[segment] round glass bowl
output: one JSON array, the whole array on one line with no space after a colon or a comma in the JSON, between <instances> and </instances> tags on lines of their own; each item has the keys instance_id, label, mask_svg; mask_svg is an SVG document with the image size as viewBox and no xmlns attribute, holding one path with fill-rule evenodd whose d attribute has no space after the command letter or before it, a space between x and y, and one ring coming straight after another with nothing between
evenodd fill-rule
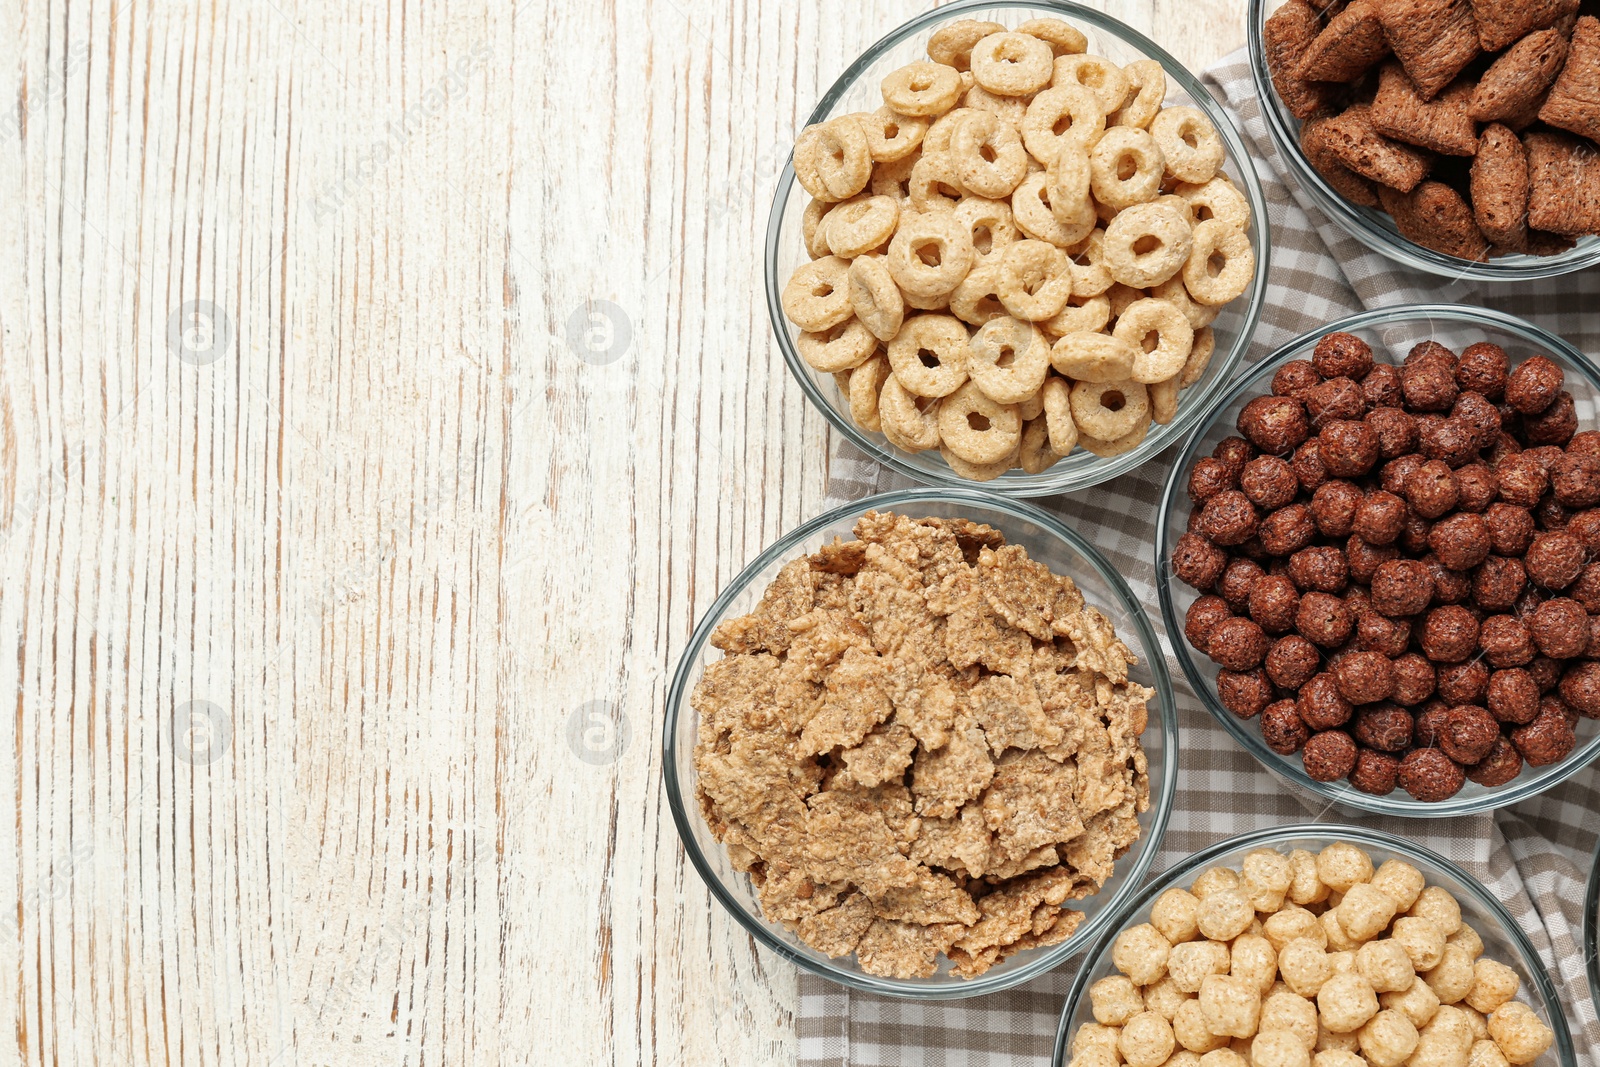
<instances>
[{"instance_id":1,"label":"round glass bowl","mask_svg":"<svg viewBox=\"0 0 1600 1067\"><path fill-rule=\"evenodd\" d=\"M1223 169L1249 200L1251 215L1249 235L1256 257L1256 273L1248 290L1225 307L1212 325L1216 351L1204 376L1183 392L1176 416L1167 426L1154 425L1137 449L1106 459L1079 448L1037 476L1014 469L982 485L1006 495L1035 496L1067 492L1104 482L1138 466L1180 440L1228 379L1249 345L1262 310L1269 264L1269 239L1265 200L1247 149L1229 116L1190 72L1151 40L1106 14L1065 0L1022 2L962 0L919 15L889 33L860 56L826 92L806 122L811 125L844 114L881 108L880 81L886 74L914 60L925 59L928 36L943 23L962 18L990 20L1013 26L1032 18L1054 17L1068 20L1088 37L1088 51L1122 65L1145 58L1160 62L1168 75L1168 105L1189 104L1202 108L1220 133L1228 153ZM965 486L977 484L954 473L935 449L913 454L895 448L882 434L860 429L850 417L848 401L831 376L807 365L796 349L797 328L784 316L780 301L783 286L795 270L809 261L802 235L802 217L808 198L788 163L779 177L767 230L764 272L769 318L786 364L806 395L837 431L862 450L915 481L931 485Z\"/></svg>"},{"instance_id":2,"label":"round glass bowl","mask_svg":"<svg viewBox=\"0 0 1600 1067\"><path fill-rule=\"evenodd\" d=\"M1521 319L1497 311L1452 305L1413 305L1374 310L1343 319L1297 339L1253 367L1221 397L1174 459L1159 510L1156 540L1157 584L1161 608L1176 656L1193 690L1218 722L1271 772L1344 808L1411 817L1448 817L1502 807L1541 792L1566 779L1600 752L1600 721L1579 719L1577 747L1565 760L1545 767L1529 768L1503 788L1489 789L1469 781L1454 797L1440 803L1420 803L1398 788L1384 797L1363 793L1342 780L1331 783L1316 782L1305 774L1299 755L1284 757L1266 746L1255 720L1241 720L1222 706L1216 692L1217 664L1192 648L1183 637L1187 609L1201 595L1170 572L1172 546L1185 531L1192 506L1187 494L1188 471L1195 460L1210 453L1223 438L1236 435L1236 417L1250 399L1269 392L1274 371L1289 360L1309 358L1318 339L1328 332L1350 332L1369 342L1378 360L1399 364L1414 343L1431 338L1458 352L1469 343L1486 340L1503 346L1514 364L1533 354L1544 354L1563 368L1582 428L1595 428L1600 407L1600 370L1565 341Z\"/></svg>"},{"instance_id":3,"label":"round glass bowl","mask_svg":"<svg viewBox=\"0 0 1600 1067\"><path fill-rule=\"evenodd\" d=\"M1512 967L1522 981L1516 998L1526 1002L1555 1033L1551 1048L1533 1062L1533 1067L1574 1067L1576 1056L1557 990L1532 943L1493 895L1466 871L1437 854L1392 835L1353 826L1310 824L1267 829L1233 837L1192 855L1153 879L1138 895L1119 908L1115 920L1103 928L1070 989L1058 1027L1053 1063L1059 1067L1069 1062L1070 1041L1080 1025L1094 1021L1088 990L1095 981L1118 972L1111 962L1111 947L1119 931L1149 920L1152 903L1170 887L1187 887L1205 870L1219 865L1237 870L1247 853L1264 847L1285 853L1297 848L1315 852L1334 842L1352 843L1369 854L1375 867L1390 859L1400 859L1420 870L1429 886L1441 886L1459 901L1463 921L1479 933L1484 946L1484 956Z\"/></svg>"},{"instance_id":4,"label":"round glass bowl","mask_svg":"<svg viewBox=\"0 0 1600 1067\"><path fill-rule=\"evenodd\" d=\"M1176 787L1178 728L1171 684L1154 629L1122 577L1082 536L1034 506L974 489L915 489L876 495L827 512L786 534L748 565L702 616L678 665L668 693L663 746L665 787L673 817L687 854L716 900L762 945L804 969L848 986L877 994L930 1000L967 998L1012 987L1059 964L1089 943L1121 902L1135 892L1160 846ZM950 975L946 961L934 977L908 980L881 978L861 971L853 956L831 959L801 942L790 928L763 919L755 885L729 862L725 847L714 839L696 800L697 773L693 758L699 718L688 699L708 663L723 655L707 642L713 628L724 619L750 612L783 564L839 537L850 540L855 520L873 509L918 517L959 517L988 524L1027 549L1030 558L1074 579L1088 603L1100 609L1138 659L1129 678L1156 690L1142 742L1149 761L1150 807L1139 819L1141 833L1099 892L1072 905L1087 915L1073 936L1059 945L1017 953L971 981Z\"/></svg>"},{"instance_id":5,"label":"round glass bowl","mask_svg":"<svg viewBox=\"0 0 1600 1067\"><path fill-rule=\"evenodd\" d=\"M1284 0L1250 0L1248 11L1248 54L1255 89L1270 138L1300 187L1326 216L1366 247L1406 267L1454 279L1467 278L1495 281L1514 281L1551 277L1576 271L1600 263L1600 238L1583 237L1570 249L1556 256L1538 256L1523 254L1494 257L1482 263L1462 259L1429 249L1402 236L1387 212L1353 204L1336 192L1306 158L1299 144L1300 123L1282 103L1272 83L1265 56L1264 37L1266 21Z\"/></svg>"}]
</instances>

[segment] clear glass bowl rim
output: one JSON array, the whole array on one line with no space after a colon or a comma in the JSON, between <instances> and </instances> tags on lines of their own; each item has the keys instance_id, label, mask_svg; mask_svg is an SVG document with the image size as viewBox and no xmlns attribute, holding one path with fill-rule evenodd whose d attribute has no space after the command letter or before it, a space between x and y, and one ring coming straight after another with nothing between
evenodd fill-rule
<instances>
[{"instance_id":1,"label":"clear glass bowl rim","mask_svg":"<svg viewBox=\"0 0 1600 1067\"><path fill-rule=\"evenodd\" d=\"M1119 572L1084 537L1052 515L1024 501L969 487L924 487L881 493L833 508L786 533L749 563L723 590L699 620L675 670L667 695L663 732L663 776L669 807L684 851L713 896L760 944L797 966L845 986L880 995L933 1001L962 999L1008 989L1053 968L1077 952L1120 908L1121 901L1138 889L1163 841L1177 786L1179 731L1174 692L1159 641L1150 619ZM677 770L676 731L681 712L689 712L688 693L698 676L694 667L713 630L733 602L765 568L796 553L797 547L826 526L870 510L900 510L918 504L957 508L968 505L992 509L1037 526L1065 542L1092 566L1134 621L1143 661L1152 674L1162 732L1161 782L1158 795L1151 796L1151 824L1141 839L1143 847L1122 875L1125 879L1109 900L1066 941L1042 951L1024 965L994 976L981 976L958 985L922 989L915 980L886 979L847 971L806 958L773 933L764 919L748 911L728 893L697 845Z\"/></svg>"},{"instance_id":2,"label":"clear glass bowl rim","mask_svg":"<svg viewBox=\"0 0 1600 1067\"><path fill-rule=\"evenodd\" d=\"M1562 1067L1573 1067L1577 1058L1570 1031L1564 1016L1559 991L1544 969L1537 950L1506 909L1479 880L1452 861L1419 844L1382 831L1351 825L1323 823L1305 823L1260 829L1227 838L1190 855L1156 876L1137 895L1120 904L1118 921L1105 928L1088 951L1068 993L1059 1021L1052 1057L1053 1067L1063 1067L1070 1039L1067 1033L1074 1012L1097 965L1109 952L1113 940L1130 917L1138 913L1159 894L1220 857L1299 839L1319 840L1325 843L1344 842L1388 850L1442 870L1457 882L1500 924L1522 958L1520 962L1530 973L1556 1024L1553 1048Z\"/></svg>"},{"instance_id":3,"label":"clear glass bowl rim","mask_svg":"<svg viewBox=\"0 0 1600 1067\"><path fill-rule=\"evenodd\" d=\"M1229 159L1237 168L1259 232L1255 275L1249 302L1230 352L1214 354L1210 380L1196 387L1204 391L1185 396L1171 425L1154 428L1144 443L1120 456L1108 457L1088 470L1071 476L1064 469L1052 477L1050 470L1027 479L975 483L948 471L933 473L906 462L894 449L875 441L835 410L813 381L789 334L781 303L782 284L777 276L777 250L782 232L784 207L795 182L791 155L777 181L765 239L764 271L768 318L790 374L810 401L837 432L842 433L857 448L914 481L956 488L986 483L994 492L1023 497L1060 494L1111 481L1181 441L1183 433L1226 385L1252 343L1265 303L1271 249L1270 223L1255 159L1234 122L1194 75L1155 42L1113 17L1069 0L967 0L937 7L908 20L865 50L828 89L806 120L808 125L822 120L867 68L897 44L937 23L960 17L972 11L1006 8L1052 11L1114 35L1162 64L1170 78L1205 111L1227 144Z\"/></svg>"},{"instance_id":4,"label":"clear glass bowl rim","mask_svg":"<svg viewBox=\"0 0 1600 1067\"><path fill-rule=\"evenodd\" d=\"M1429 805L1408 798L1377 797L1336 783L1316 783L1299 767L1268 749L1257 733L1220 705L1211 685L1199 674L1192 651L1183 637L1183 620L1178 618L1168 574L1162 564L1170 551L1168 519L1176 495L1187 491L1180 483L1196 449L1221 412L1251 388L1260 388L1268 373L1326 333L1376 327L1420 318L1443 319L1474 325L1492 325L1515 335L1582 370L1600 394L1600 371L1590 359L1562 338L1520 318L1499 311L1462 305L1412 304L1375 309L1349 316L1297 337L1251 367L1210 408L1178 450L1160 500L1154 542L1157 592L1164 624L1172 639L1172 649L1191 687L1213 718L1267 769L1331 801L1373 813L1418 818L1442 818L1476 813L1516 803L1554 787L1588 764L1600 750L1600 733L1567 757L1518 785L1473 797L1457 797Z\"/></svg>"},{"instance_id":5,"label":"clear glass bowl rim","mask_svg":"<svg viewBox=\"0 0 1600 1067\"><path fill-rule=\"evenodd\" d=\"M1367 248L1405 266L1452 279L1467 278L1498 282L1524 281L1553 277L1582 270L1600 263L1600 240L1557 256L1538 257L1530 256L1476 263L1427 249L1374 222L1335 191L1305 158L1294 131L1288 128L1276 104L1277 97L1266 62L1263 36L1269 0L1250 0L1247 17L1247 39L1249 66L1262 117L1276 150L1288 163L1295 179L1323 212Z\"/></svg>"}]
</instances>

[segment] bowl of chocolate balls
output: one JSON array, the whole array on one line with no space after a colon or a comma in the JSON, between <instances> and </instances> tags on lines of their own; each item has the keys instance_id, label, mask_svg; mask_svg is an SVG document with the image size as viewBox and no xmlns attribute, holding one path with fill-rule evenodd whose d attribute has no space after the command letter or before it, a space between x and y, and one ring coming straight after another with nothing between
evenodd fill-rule
<instances>
[{"instance_id":1,"label":"bowl of chocolate balls","mask_svg":"<svg viewBox=\"0 0 1600 1067\"><path fill-rule=\"evenodd\" d=\"M1600 437L1600 371L1564 340L1510 315L1466 306L1412 305L1357 314L1288 344L1233 384L1175 458L1157 519L1158 593L1176 657L1191 686L1217 720L1273 773L1346 808L1406 816L1447 817L1502 806L1551 788L1600 752Z\"/></svg>"}]
</instances>

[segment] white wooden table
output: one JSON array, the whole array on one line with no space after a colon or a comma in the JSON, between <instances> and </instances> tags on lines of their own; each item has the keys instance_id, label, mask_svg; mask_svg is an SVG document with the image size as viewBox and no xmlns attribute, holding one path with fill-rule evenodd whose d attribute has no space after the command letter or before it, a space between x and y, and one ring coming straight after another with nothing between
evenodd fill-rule
<instances>
[{"instance_id":1,"label":"white wooden table","mask_svg":"<svg viewBox=\"0 0 1600 1067\"><path fill-rule=\"evenodd\" d=\"M665 683L698 613L760 548L818 509L825 487L825 426L783 374L760 299L760 241L773 184L800 119L856 52L923 6L918 0L597 4L572 0L340 6L300 0L21 0L0 6L0 183L0 535L4 681L16 693L0 779L13 810L0 820L1 1063L310 1065L524 1063L554 1051L570 1064L790 1063L795 975L716 911L681 854L661 790L659 734ZM1243 42L1242 0L1144 0L1109 5L1198 70Z\"/></svg>"}]
</instances>

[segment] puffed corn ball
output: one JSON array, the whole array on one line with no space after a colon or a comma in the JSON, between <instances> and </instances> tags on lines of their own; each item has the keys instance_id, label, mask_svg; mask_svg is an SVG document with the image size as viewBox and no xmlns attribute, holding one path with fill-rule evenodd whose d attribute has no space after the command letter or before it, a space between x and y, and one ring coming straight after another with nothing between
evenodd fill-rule
<instances>
[{"instance_id":1,"label":"puffed corn ball","mask_svg":"<svg viewBox=\"0 0 1600 1067\"><path fill-rule=\"evenodd\" d=\"M1249 288L1256 272L1248 201L1221 170L1226 150L1202 110L1166 105L1167 78L1159 63L1142 59L1123 67L1089 54L1084 34L1058 18L1006 26L965 18L943 24L928 38L927 55L882 78L882 108L835 116L800 132L791 158L796 179L812 198L802 214L802 236L812 262L796 270L782 290L780 306L801 332L795 349L813 369L834 375L855 422L906 452L936 449L962 477L985 481L1016 467L1039 474L1080 446L1099 457L1131 451L1158 425L1173 421L1182 391L1204 377L1216 343L1210 322Z\"/></svg>"},{"instance_id":2,"label":"puffed corn ball","mask_svg":"<svg viewBox=\"0 0 1600 1067\"><path fill-rule=\"evenodd\" d=\"M1236 870L1220 866L1205 870L1188 889L1167 889L1151 904L1150 921L1127 928L1113 942L1112 961L1121 973L1099 979L1088 989L1095 1022L1081 1025L1070 1044L1074 1067L1519 1067L1536 1059L1554 1042L1551 1028L1517 996L1522 983L1515 968L1485 956L1482 937L1462 919L1460 903L1409 863L1391 859L1375 870L1365 851L1341 841L1318 852L1254 850Z\"/></svg>"}]
</instances>

